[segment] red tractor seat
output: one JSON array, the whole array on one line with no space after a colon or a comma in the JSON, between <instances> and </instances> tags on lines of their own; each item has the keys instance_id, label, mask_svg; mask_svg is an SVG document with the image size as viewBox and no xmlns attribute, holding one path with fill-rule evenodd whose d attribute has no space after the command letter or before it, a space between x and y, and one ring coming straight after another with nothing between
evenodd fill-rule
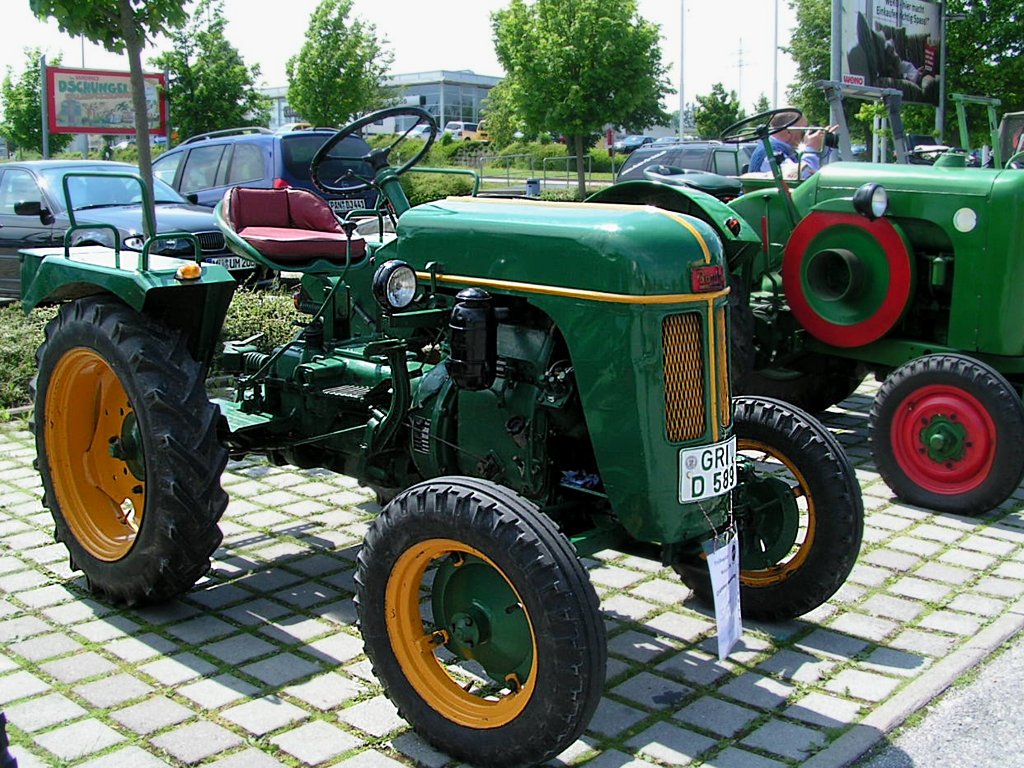
<instances>
[{"instance_id":1,"label":"red tractor seat","mask_svg":"<svg viewBox=\"0 0 1024 768\"><path fill-rule=\"evenodd\" d=\"M237 187L226 192L223 205L224 219L241 238L265 258L291 266L299 265L317 259L339 262L353 262L365 256L365 241L358 233L348 237L327 203L312 193L304 190L290 189L254 189Z\"/></svg>"}]
</instances>

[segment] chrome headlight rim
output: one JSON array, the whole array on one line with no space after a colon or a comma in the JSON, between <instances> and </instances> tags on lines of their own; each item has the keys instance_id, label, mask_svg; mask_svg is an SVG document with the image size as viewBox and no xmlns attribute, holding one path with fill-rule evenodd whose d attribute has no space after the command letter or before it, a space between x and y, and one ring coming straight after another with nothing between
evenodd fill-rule
<instances>
[{"instance_id":1,"label":"chrome headlight rim","mask_svg":"<svg viewBox=\"0 0 1024 768\"><path fill-rule=\"evenodd\" d=\"M376 270L373 280L373 294L378 303L384 311L389 312L401 311L411 305L415 299L417 290L416 274L412 267L405 261L394 259L384 263Z\"/></svg>"},{"instance_id":2,"label":"chrome headlight rim","mask_svg":"<svg viewBox=\"0 0 1024 768\"><path fill-rule=\"evenodd\" d=\"M853 197L853 203L855 211L870 220L874 220L883 217L887 212L889 203L887 191L881 184L873 183L865 183L858 188Z\"/></svg>"}]
</instances>

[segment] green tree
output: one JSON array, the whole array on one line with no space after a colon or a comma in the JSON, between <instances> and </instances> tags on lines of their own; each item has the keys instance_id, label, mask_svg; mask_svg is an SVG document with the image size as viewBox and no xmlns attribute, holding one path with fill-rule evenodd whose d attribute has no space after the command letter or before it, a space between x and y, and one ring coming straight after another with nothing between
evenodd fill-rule
<instances>
[{"instance_id":1,"label":"green tree","mask_svg":"<svg viewBox=\"0 0 1024 768\"><path fill-rule=\"evenodd\" d=\"M150 150L144 80L141 59L141 52L148 38L167 33L183 24L188 19L182 0L72 0L28 0L33 13L43 19L51 17L56 20L61 31L72 36L82 36L114 53L127 53L129 65L140 172L147 187L152 190L152 156Z\"/></svg>"},{"instance_id":2,"label":"green tree","mask_svg":"<svg viewBox=\"0 0 1024 768\"><path fill-rule=\"evenodd\" d=\"M829 108L822 89L814 83L830 79L831 55L831 0L789 0L789 5L796 13L796 24L789 46L782 49L793 58L797 65L797 74L787 93L791 106L797 107L805 114L811 125L827 125L829 121Z\"/></svg>"},{"instance_id":3,"label":"green tree","mask_svg":"<svg viewBox=\"0 0 1024 768\"><path fill-rule=\"evenodd\" d=\"M752 114L757 114L768 111L772 108L770 102L765 94L761 94L757 100L753 105Z\"/></svg>"},{"instance_id":4,"label":"green tree","mask_svg":"<svg viewBox=\"0 0 1024 768\"><path fill-rule=\"evenodd\" d=\"M513 143L517 131L522 132L524 127L516 112L509 93L507 82L503 80L490 89L482 105L482 116L485 120L491 143L496 147L503 147Z\"/></svg>"},{"instance_id":5,"label":"green tree","mask_svg":"<svg viewBox=\"0 0 1024 768\"><path fill-rule=\"evenodd\" d=\"M357 18L349 19L353 0L321 0L311 17L305 41L299 53L289 59L286 65L289 104L304 119L316 125L339 126L348 122L355 115L385 106L394 96L383 83L393 60L393 53L386 48L386 39L378 38L375 25Z\"/></svg>"},{"instance_id":6,"label":"green tree","mask_svg":"<svg viewBox=\"0 0 1024 768\"><path fill-rule=\"evenodd\" d=\"M669 85L660 52L660 27L639 17L635 0L539 0L529 5L523 0L512 0L508 8L492 14L492 27L497 56L506 71L507 95L529 134L547 131L569 137L570 154L581 158L606 125L637 132L652 124L662 124L669 120L662 103L663 96L674 92ZM577 162L577 177L581 195L585 187L585 165Z\"/></svg>"},{"instance_id":7,"label":"green tree","mask_svg":"<svg viewBox=\"0 0 1024 768\"><path fill-rule=\"evenodd\" d=\"M153 59L152 64L169 72L169 88L170 114L179 135L185 137L209 131L249 124L266 124L269 119L269 100L257 91L255 84L260 74L259 65L247 66L238 51L225 37L226 20L223 15L223 0L201 0L189 22L171 36L172 49Z\"/></svg>"},{"instance_id":8,"label":"green tree","mask_svg":"<svg viewBox=\"0 0 1024 768\"><path fill-rule=\"evenodd\" d=\"M947 39L946 94L960 93L1000 98L1002 112L1024 111L1024 37L1021 33L1021 25L1024 21L1024 11L1019 0L947 0L947 15L964 17L960 20L950 20L946 25ZM987 123L982 110L971 115L972 144L988 143ZM946 102L946 142L958 142L955 107L951 102Z\"/></svg>"},{"instance_id":9,"label":"green tree","mask_svg":"<svg viewBox=\"0 0 1024 768\"><path fill-rule=\"evenodd\" d=\"M714 83L710 94L696 97L697 105L694 116L697 131L699 136L707 138L717 138L725 128L746 116L740 105L735 91L726 92L722 83Z\"/></svg>"},{"instance_id":10,"label":"green tree","mask_svg":"<svg viewBox=\"0 0 1024 768\"><path fill-rule=\"evenodd\" d=\"M17 147L20 155L25 149L42 153L42 124L40 59L43 54L40 49L25 49L25 65L20 77L16 78L8 66L0 91L0 102L3 108L3 120L0 124L0 134L10 143ZM55 134L50 137L50 147L53 152L63 151L74 138L69 134ZM60 56L49 63L56 66L60 64Z\"/></svg>"}]
</instances>

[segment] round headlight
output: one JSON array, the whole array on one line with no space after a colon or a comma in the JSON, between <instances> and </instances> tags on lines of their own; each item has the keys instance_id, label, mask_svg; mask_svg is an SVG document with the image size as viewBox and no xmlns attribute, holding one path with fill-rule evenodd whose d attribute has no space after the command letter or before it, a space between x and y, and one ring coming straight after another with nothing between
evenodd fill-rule
<instances>
[{"instance_id":1,"label":"round headlight","mask_svg":"<svg viewBox=\"0 0 1024 768\"><path fill-rule=\"evenodd\" d=\"M858 188L853 197L853 204L856 211L872 220L884 216L888 206L888 197L886 189L881 184L867 183Z\"/></svg>"},{"instance_id":2,"label":"round headlight","mask_svg":"<svg viewBox=\"0 0 1024 768\"><path fill-rule=\"evenodd\" d=\"M413 302L417 288L415 271L405 262L398 260L390 260L381 265L376 271L373 281L373 292L376 299L383 309L388 312L403 309Z\"/></svg>"}]
</instances>

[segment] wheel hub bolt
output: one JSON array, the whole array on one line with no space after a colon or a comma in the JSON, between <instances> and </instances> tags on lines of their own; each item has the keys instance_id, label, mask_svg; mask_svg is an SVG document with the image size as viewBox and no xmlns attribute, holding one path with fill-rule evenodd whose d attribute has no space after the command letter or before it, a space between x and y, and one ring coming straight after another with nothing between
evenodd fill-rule
<instances>
[{"instance_id":1,"label":"wheel hub bolt","mask_svg":"<svg viewBox=\"0 0 1024 768\"><path fill-rule=\"evenodd\" d=\"M470 615L461 613L454 616L449 626L452 637L459 643L468 648L473 648L480 640L480 628Z\"/></svg>"}]
</instances>

